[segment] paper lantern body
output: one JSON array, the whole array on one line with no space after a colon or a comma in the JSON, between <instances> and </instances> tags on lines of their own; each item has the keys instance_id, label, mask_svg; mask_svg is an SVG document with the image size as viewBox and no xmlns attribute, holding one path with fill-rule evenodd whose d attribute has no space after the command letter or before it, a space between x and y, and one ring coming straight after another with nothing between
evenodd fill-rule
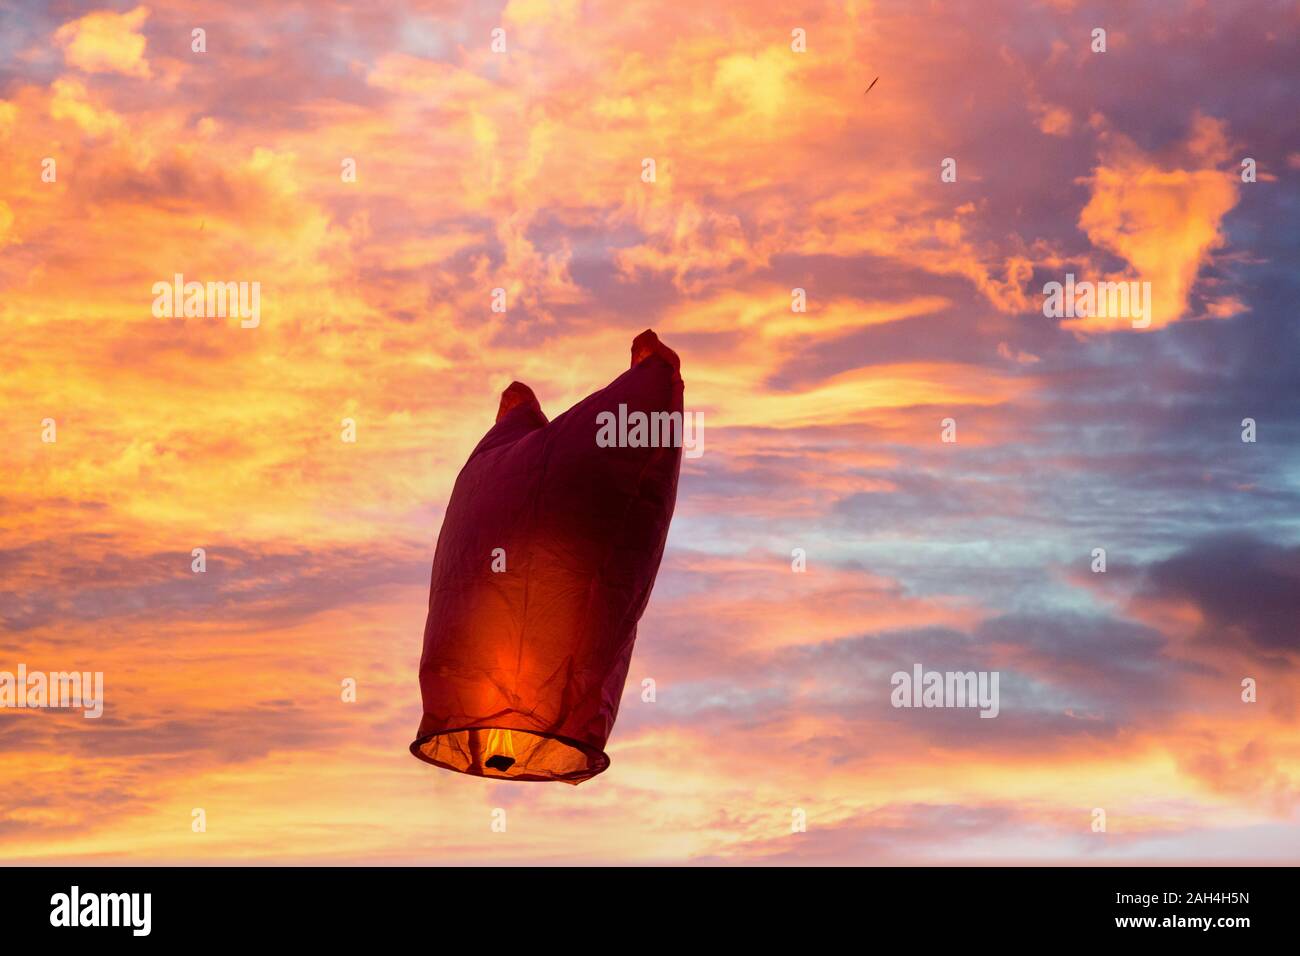
<instances>
[{"instance_id":1,"label":"paper lantern body","mask_svg":"<svg viewBox=\"0 0 1300 956\"><path fill-rule=\"evenodd\" d=\"M420 674L424 713L411 752L420 759L446 769L498 779L582 782L609 767L604 748L617 714L636 635L660 563L675 502L682 446L603 447L597 442L600 414L675 413L680 424L684 406L678 358L648 330L634 341L632 368L549 423L530 389L516 382L503 394L497 420L472 453L453 487L435 552Z\"/></svg>"}]
</instances>

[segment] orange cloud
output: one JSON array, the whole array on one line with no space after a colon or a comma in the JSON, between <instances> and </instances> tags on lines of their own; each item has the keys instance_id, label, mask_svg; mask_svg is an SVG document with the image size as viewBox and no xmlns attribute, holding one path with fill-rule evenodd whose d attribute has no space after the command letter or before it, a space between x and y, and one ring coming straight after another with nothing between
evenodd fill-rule
<instances>
[{"instance_id":1,"label":"orange cloud","mask_svg":"<svg viewBox=\"0 0 1300 956\"><path fill-rule=\"evenodd\" d=\"M50 104L50 116L56 120L70 120L90 137L95 138L119 132L124 128L122 118L111 110L92 103L86 86L78 80L70 78L60 78L53 83Z\"/></svg>"},{"instance_id":2,"label":"orange cloud","mask_svg":"<svg viewBox=\"0 0 1300 956\"><path fill-rule=\"evenodd\" d=\"M1109 281L1151 282L1150 330L1162 328L1187 317L1191 292L1201 269L1212 260L1212 253L1224 244L1221 222L1238 201L1238 192L1231 175L1219 168L1230 156L1223 122L1204 116L1197 118L1184 149L1184 162L1170 169L1121 136L1110 134L1108 156L1088 180L1093 193L1079 216L1079 226L1096 246L1118 255L1129 263L1132 273L1097 277ZM1063 325L1083 332L1111 331L1133 327L1128 320L1091 316L1066 320ZM1211 315L1232 314L1223 306L1216 306Z\"/></svg>"},{"instance_id":3,"label":"orange cloud","mask_svg":"<svg viewBox=\"0 0 1300 956\"><path fill-rule=\"evenodd\" d=\"M116 73L147 79L152 73L145 57L146 39L139 32L150 12L146 6L139 6L128 12L121 14L109 11L96 11L61 26L54 34L54 41L64 49L65 62L87 73Z\"/></svg>"}]
</instances>

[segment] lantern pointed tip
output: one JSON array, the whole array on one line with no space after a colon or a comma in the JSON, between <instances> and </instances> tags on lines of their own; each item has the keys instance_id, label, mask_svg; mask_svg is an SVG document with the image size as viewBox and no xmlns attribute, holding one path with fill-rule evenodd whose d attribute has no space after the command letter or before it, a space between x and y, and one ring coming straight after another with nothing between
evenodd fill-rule
<instances>
[{"instance_id":1,"label":"lantern pointed tip","mask_svg":"<svg viewBox=\"0 0 1300 956\"><path fill-rule=\"evenodd\" d=\"M522 406L531 408L542 425L546 424L546 420L536 396L528 386L515 380L502 393L496 419L499 423L505 416L516 408Z\"/></svg>"},{"instance_id":2,"label":"lantern pointed tip","mask_svg":"<svg viewBox=\"0 0 1300 956\"><path fill-rule=\"evenodd\" d=\"M680 373L680 360L675 351L662 343L653 329L646 329L635 338L632 344L632 358L631 367L634 367L653 355L657 355L661 358L676 372Z\"/></svg>"}]
</instances>

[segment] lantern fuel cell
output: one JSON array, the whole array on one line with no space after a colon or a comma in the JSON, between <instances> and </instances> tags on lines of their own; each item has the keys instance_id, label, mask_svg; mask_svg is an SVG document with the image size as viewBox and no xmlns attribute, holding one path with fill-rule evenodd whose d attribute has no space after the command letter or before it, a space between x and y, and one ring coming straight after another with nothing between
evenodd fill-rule
<instances>
[{"instance_id":1,"label":"lantern fuel cell","mask_svg":"<svg viewBox=\"0 0 1300 956\"><path fill-rule=\"evenodd\" d=\"M603 772L610 764L604 749L616 717L637 631L659 567L675 502L682 452L680 445L633 446L597 442L598 419L623 407L646 414L684 412L679 358L648 329L633 341L631 369L549 423L531 389L516 381L502 395L496 422L474 450L455 482L435 551L420 673L424 714L410 752L420 759L447 770L498 779L581 782ZM507 555L506 571L493 572L490 557L499 548Z\"/></svg>"}]
</instances>

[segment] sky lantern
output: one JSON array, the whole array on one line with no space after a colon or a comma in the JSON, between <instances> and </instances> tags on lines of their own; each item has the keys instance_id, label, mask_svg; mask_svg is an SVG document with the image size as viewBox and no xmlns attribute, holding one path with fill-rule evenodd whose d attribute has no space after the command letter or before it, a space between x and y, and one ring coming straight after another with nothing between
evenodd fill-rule
<instances>
[{"instance_id":1,"label":"sky lantern","mask_svg":"<svg viewBox=\"0 0 1300 956\"><path fill-rule=\"evenodd\" d=\"M419 673L424 711L411 751L418 758L441 768L491 778L579 783L605 770L611 761L603 750L616 718L640 618L647 605L662 556L674 506L682 453L683 389L678 356L647 329L633 341L631 367L608 385L549 422L530 388L515 381L503 392L495 423L474 450L455 481L436 548Z\"/></svg>"}]
</instances>

